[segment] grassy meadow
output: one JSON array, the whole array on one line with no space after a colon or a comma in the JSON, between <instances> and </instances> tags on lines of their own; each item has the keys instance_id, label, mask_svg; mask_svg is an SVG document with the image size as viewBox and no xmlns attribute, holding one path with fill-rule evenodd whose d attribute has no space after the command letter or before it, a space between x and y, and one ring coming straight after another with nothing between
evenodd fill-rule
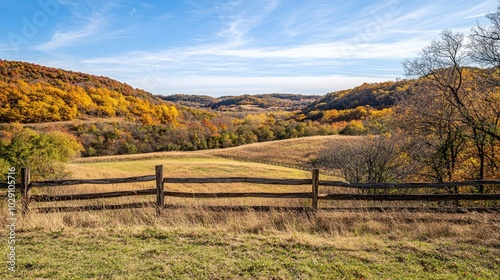
<instances>
[{"instance_id":1,"label":"grassy meadow","mask_svg":"<svg viewBox=\"0 0 500 280\"><path fill-rule=\"evenodd\" d=\"M245 160L258 161L262 160L272 162L297 166L310 167L312 162L317 159L323 149L328 145L333 145L337 143L349 141L355 141L362 138L359 136L342 136L335 135L331 136L314 136L302 138L258 143L230 148L210 151L213 155L232 157Z\"/></svg>"},{"instance_id":2,"label":"grassy meadow","mask_svg":"<svg viewBox=\"0 0 500 280\"><path fill-rule=\"evenodd\" d=\"M253 205L310 206L310 200L245 198L237 199L183 199L166 197L166 203L191 206L178 209L167 209L157 216L153 208L72 212L40 213L33 211L17 221L16 238L17 268L15 273L9 273L6 266L0 270L0 279L497 279L500 268L500 216L496 213L415 213L400 211L373 212L365 211L320 211L316 214L275 211L211 212L204 210L204 205ZM74 179L124 177L154 174L154 165L164 165L164 177L214 177L237 176L276 178L311 178L310 171L247 161L230 160L217 157L217 153L263 156L289 163L317 155L321 146L330 141L344 141L340 136L328 138L319 138L290 140L215 151L179 152L100 158L85 158L68 165ZM291 192L298 191L310 191L310 186L269 186L238 183L229 185L165 184L167 190L202 192L219 191ZM154 188L154 182L117 185L88 185L33 189L34 194L63 194L100 192ZM51 203L34 203L32 207L95 205L155 201L155 195L97 200ZM7 255L7 246L2 246L2 255ZM329 176L321 175L321 179L339 179ZM1 211L3 220L7 218L7 211Z\"/></svg>"}]
</instances>

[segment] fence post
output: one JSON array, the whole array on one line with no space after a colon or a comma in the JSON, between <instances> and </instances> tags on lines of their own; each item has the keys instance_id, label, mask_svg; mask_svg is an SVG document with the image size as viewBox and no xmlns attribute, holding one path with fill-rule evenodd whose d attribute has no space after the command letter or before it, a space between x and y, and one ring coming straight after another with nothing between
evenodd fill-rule
<instances>
[{"instance_id":1,"label":"fence post","mask_svg":"<svg viewBox=\"0 0 500 280\"><path fill-rule=\"evenodd\" d=\"M318 203L319 183L319 169L315 168L312 171L312 210L315 211L316 211L318 207Z\"/></svg>"},{"instance_id":2,"label":"fence post","mask_svg":"<svg viewBox=\"0 0 500 280\"><path fill-rule=\"evenodd\" d=\"M30 196L29 198L30 178L30 169L28 168L21 168L21 184L20 188L21 192L21 202L22 208L21 213L25 214L29 212L29 202Z\"/></svg>"},{"instance_id":3,"label":"fence post","mask_svg":"<svg viewBox=\"0 0 500 280\"><path fill-rule=\"evenodd\" d=\"M157 214L160 215L161 211L161 210L164 206L164 192L163 171L163 165L157 165L156 167L155 165L156 185L157 192L156 195L156 202Z\"/></svg>"}]
</instances>

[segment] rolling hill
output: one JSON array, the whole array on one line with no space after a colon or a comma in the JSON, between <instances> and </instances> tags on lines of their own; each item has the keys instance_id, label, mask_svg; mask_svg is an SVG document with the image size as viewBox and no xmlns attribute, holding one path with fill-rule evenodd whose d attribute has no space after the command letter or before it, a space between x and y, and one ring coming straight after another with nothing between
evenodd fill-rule
<instances>
[{"instance_id":1,"label":"rolling hill","mask_svg":"<svg viewBox=\"0 0 500 280\"><path fill-rule=\"evenodd\" d=\"M309 119L316 120L322 118L328 110L332 110L348 112L360 107L373 109L376 110L381 110L393 107L395 103L397 95L406 92L414 82L413 80L400 80L398 81L390 81L378 83L365 83L359 86L350 89L333 92L327 94L318 100L311 103L302 110L302 114L307 116Z\"/></svg>"},{"instance_id":2,"label":"rolling hill","mask_svg":"<svg viewBox=\"0 0 500 280\"><path fill-rule=\"evenodd\" d=\"M94 117L121 117L131 120L137 120L145 124L158 123L170 123L175 121L179 114L178 109L172 104L166 102L146 91L134 88L128 85L106 77L92 75L42 66L24 62L0 60L0 122L7 123L11 122L32 123L73 120Z\"/></svg>"},{"instance_id":3,"label":"rolling hill","mask_svg":"<svg viewBox=\"0 0 500 280\"><path fill-rule=\"evenodd\" d=\"M415 80L400 80L375 83L365 83L359 86L349 89L331 92L323 96L316 95L282 94L277 93L269 94L226 96L216 98L208 96L188 95L183 94L164 96L157 96L163 99L177 104L223 112L244 112L248 113L263 112L290 111L294 113L290 117L299 121L310 120L325 123L339 123L337 127L345 127L345 122L356 121L365 121L375 114L377 118L391 114L398 95L406 93L412 86Z\"/></svg>"},{"instance_id":4,"label":"rolling hill","mask_svg":"<svg viewBox=\"0 0 500 280\"><path fill-rule=\"evenodd\" d=\"M241 160L259 162L264 161L286 165L290 165L310 168L312 163L316 160L325 146L340 142L361 140L360 136L349 136L329 135L327 136L314 136L258 143L247 144L235 147L220 149L185 152L177 152L173 151L148 153L129 155L101 156L95 157L88 157L75 159L74 163L84 163L107 162L122 161L145 160L159 159L167 157L173 157L194 156L202 158L214 156L221 157L229 157Z\"/></svg>"}]
</instances>

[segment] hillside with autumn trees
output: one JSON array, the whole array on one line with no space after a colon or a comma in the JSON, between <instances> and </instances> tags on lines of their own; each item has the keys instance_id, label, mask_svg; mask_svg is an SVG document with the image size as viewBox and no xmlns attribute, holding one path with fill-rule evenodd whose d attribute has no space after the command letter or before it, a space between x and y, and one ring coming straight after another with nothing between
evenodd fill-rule
<instances>
[{"instance_id":1,"label":"hillside with autumn trees","mask_svg":"<svg viewBox=\"0 0 500 280\"><path fill-rule=\"evenodd\" d=\"M410 81L404 81L364 84L355 88L330 93L324 96L292 94L267 94L215 97L177 94L168 96L155 95L109 78L42 66L24 62L0 60L0 122L41 123L93 118L107 118L118 117L124 120L144 124L165 124L178 122L209 115L232 118L232 116L216 113L227 111L251 111L261 107L260 113L280 114L284 111L289 112L286 117L300 121L309 120L333 124L341 131L346 126L346 122L364 120L375 110L386 110L377 115L392 113L388 110L394 103L394 96L408 88ZM240 118L246 114L239 114Z\"/></svg>"},{"instance_id":2,"label":"hillside with autumn trees","mask_svg":"<svg viewBox=\"0 0 500 280\"><path fill-rule=\"evenodd\" d=\"M310 104L305 108L304 113L309 114L315 111L320 112L324 112L330 110L341 110L354 109L359 106L370 107L376 109L382 109L391 107L394 105L396 96L407 91L412 82L407 80L399 80L397 81L390 81L378 83L365 83L359 86L350 89L333 92L327 94L318 100Z\"/></svg>"},{"instance_id":3,"label":"hillside with autumn trees","mask_svg":"<svg viewBox=\"0 0 500 280\"><path fill-rule=\"evenodd\" d=\"M137 120L147 124L169 123L175 121L179 114L175 106L167 104L151 94L143 90L133 88L128 85L108 78L53 68L22 62L0 60L0 122L6 123L10 122L33 123L61 121L66 121L91 117L107 118L112 117L122 117L127 120Z\"/></svg>"}]
</instances>

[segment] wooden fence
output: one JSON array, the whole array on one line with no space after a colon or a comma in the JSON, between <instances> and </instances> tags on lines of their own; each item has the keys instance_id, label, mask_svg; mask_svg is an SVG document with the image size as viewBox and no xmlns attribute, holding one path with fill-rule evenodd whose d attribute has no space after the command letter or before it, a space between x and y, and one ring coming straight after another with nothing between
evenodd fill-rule
<instances>
[{"instance_id":1,"label":"wooden fence","mask_svg":"<svg viewBox=\"0 0 500 280\"><path fill-rule=\"evenodd\" d=\"M204 178L163 178L163 165L157 165L155 169L155 175L118 178L69 180L30 181L30 170L26 168L21 168L21 183L16 185L20 191L22 213L30 211L30 202L45 202L83 200L145 195L156 195L156 202L146 204L155 206L158 212L165 207L165 197L198 198L240 198L245 197L268 198L298 198L311 200L311 205L309 209L314 211L318 210L318 200L361 200L384 201L453 201L472 200L477 201L500 200L500 193L450 193L428 194L400 194L394 193L376 194L354 193L333 193L323 194L319 192L319 186L370 190L390 190L436 188L436 189L466 186L480 186L491 185L500 186L500 180L485 180L458 182L432 183L350 183L338 181L319 180L319 169L312 169L312 179L284 179L262 178L234 177ZM165 190L165 184L174 184L242 183L295 186L311 185L311 192L284 192L280 193L270 192L182 192ZM156 188L136 190L64 195L31 195L29 190L35 187L53 187L86 184L115 184L141 182L149 182L155 181ZM105 209L113 209L135 207L145 205L138 203L123 205L110 205ZM2 183L0 188L7 188L8 184ZM91 207L83 206L82 209L94 209Z\"/></svg>"}]
</instances>

